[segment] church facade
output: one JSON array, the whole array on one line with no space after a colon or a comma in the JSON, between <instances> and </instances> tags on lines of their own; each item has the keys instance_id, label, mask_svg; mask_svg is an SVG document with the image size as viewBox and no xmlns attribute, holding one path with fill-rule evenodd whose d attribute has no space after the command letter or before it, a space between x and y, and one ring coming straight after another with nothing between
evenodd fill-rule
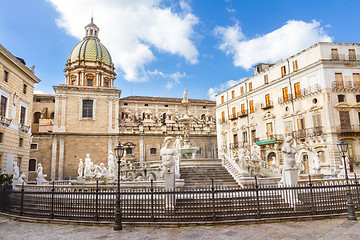
<instances>
[{"instance_id":1,"label":"church facade","mask_svg":"<svg viewBox=\"0 0 360 240\"><path fill-rule=\"evenodd\" d=\"M121 98L121 90L114 88L114 82L116 74L110 53L98 38L99 28L92 22L85 27L85 38L74 47L66 63L65 74L65 84L53 87L55 95L34 95L33 122L31 127L33 136L31 146L30 161L43 164L45 174L49 176L49 180L62 180L76 177L79 160L85 158L85 154L89 153L92 160L96 165L107 161L108 153L113 150L119 140L126 147L126 160L138 167L146 167L147 163L159 161L160 157L159 153L165 136L178 136L183 134L183 130L177 119L185 114L185 109L181 104L181 98L173 98L134 96ZM217 151L215 113L215 102L210 100L190 99L191 105L189 112L193 117L190 134L193 145L200 147L196 155L199 158L217 158ZM29 180L35 179L36 171L29 171Z\"/></svg>"}]
</instances>

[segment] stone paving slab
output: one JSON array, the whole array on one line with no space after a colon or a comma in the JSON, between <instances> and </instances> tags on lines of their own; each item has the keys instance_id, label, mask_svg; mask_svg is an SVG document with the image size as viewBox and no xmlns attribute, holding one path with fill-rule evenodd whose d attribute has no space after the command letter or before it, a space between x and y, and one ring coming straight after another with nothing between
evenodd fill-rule
<instances>
[{"instance_id":1,"label":"stone paving slab","mask_svg":"<svg viewBox=\"0 0 360 240\"><path fill-rule=\"evenodd\" d=\"M277 239L332 239L346 240L349 239L360 239L360 221L349 221L343 218L328 219L322 220L287 222L258 224L244 225L226 225L170 228L148 227L131 227L127 226L121 231L113 231L112 227L104 226L86 226L46 223L34 223L17 221L4 217L0 217L0 239L8 239L15 240L20 239L33 240L72 239L76 240L99 239L103 240L112 239L122 239L133 240L140 239L144 240L161 239L177 240L180 239L207 239L211 240L252 239L264 239L268 240Z\"/></svg>"}]
</instances>

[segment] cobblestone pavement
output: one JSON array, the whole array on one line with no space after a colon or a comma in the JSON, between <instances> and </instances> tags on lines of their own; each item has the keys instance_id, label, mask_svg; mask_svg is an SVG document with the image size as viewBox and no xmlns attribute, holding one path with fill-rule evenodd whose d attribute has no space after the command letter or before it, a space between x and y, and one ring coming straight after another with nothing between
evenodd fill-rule
<instances>
[{"instance_id":1,"label":"cobblestone pavement","mask_svg":"<svg viewBox=\"0 0 360 240\"><path fill-rule=\"evenodd\" d=\"M94 226L82 226L57 224L31 223L12 220L4 217L0 217L0 239L12 239L10 240L24 239L28 240L33 239L39 240L62 239L79 239L83 240L92 239L125 239L129 240L142 239L146 240L157 239L221 239L264 239L268 240L275 239L339 239L343 240L348 239L360 239L360 222L354 221L349 221L344 218L322 220L306 221L274 223L243 225L227 225L188 227L166 228L144 227L134 227L124 226L124 230L115 232L112 227Z\"/></svg>"}]
</instances>

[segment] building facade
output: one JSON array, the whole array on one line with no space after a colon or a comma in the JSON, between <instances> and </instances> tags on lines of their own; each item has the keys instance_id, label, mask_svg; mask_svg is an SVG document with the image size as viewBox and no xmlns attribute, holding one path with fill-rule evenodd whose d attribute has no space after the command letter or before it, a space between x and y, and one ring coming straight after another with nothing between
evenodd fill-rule
<instances>
[{"instance_id":1,"label":"building facade","mask_svg":"<svg viewBox=\"0 0 360 240\"><path fill-rule=\"evenodd\" d=\"M26 173L26 179L29 166L30 145L31 135L30 127L32 120L33 96L34 84L41 81L34 75L33 68L29 68L25 66L25 61L12 55L7 49L0 45L0 98L1 98L0 113L0 172L8 173L12 173L13 167L13 163L17 163L21 173Z\"/></svg>"},{"instance_id":2,"label":"building facade","mask_svg":"<svg viewBox=\"0 0 360 240\"><path fill-rule=\"evenodd\" d=\"M254 67L255 74L242 82L224 91L216 96L216 109L218 146L222 153L229 153L232 158L236 158L240 148L247 147L250 152L253 144L260 146L262 159L279 166L282 164L281 147L286 136L294 136L296 147L300 150L297 156L302 165L302 173L315 173L315 155L317 154L320 160L321 172L327 175L335 175L341 170L342 162L336 145L342 136L349 145L348 160L351 172L360 172L360 137L360 54L360 44L350 43L328 43L320 42L288 58L272 64L260 64Z\"/></svg>"},{"instance_id":3,"label":"building facade","mask_svg":"<svg viewBox=\"0 0 360 240\"><path fill-rule=\"evenodd\" d=\"M94 164L107 163L108 154L120 140L126 148L126 160L135 167L142 167L160 159L159 153L165 136L170 135L175 137L182 134L183 130L177 121L185 112L185 108L181 106L181 98L168 98L135 96L120 98L121 90L114 88L115 71L110 54L98 38L99 28L92 22L85 27L85 38L74 47L66 63L65 74L66 78L65 84L53 87L56 95L34 95L33 128L33 141L31 147L31 161L42 164L45 172L51 180L77 178L77 170L80 159L84 159L88 152ZM215 112L215 102L207 100L189 99L192 104L190 111L194 119L190 133L192 144L200 147L197 156L201 158L216 158L216 126L214 118ZM29 173L33 180L36 176L34 172Z\"/></svg>"}]
</instances>

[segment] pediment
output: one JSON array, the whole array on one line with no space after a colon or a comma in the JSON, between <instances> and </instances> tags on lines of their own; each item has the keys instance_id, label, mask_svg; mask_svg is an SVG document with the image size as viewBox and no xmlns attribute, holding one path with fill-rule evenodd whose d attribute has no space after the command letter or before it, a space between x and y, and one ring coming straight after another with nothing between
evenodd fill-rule
<instances>
[{"instance_id":1,"label":"pediment","mask_svg":"<svg viewBox=\"0 0 360 240\"><path fill-rule=\"evenodd\" d=\"M309 112L312 112L321 110L323 107L321 106L312 106L309 110Z\"/></svg>"},{"instance_id":2,"label":"pediment","mask_svg":"<svg viewBox=\"0 0 360 240\"><path fill-rule=\"evenodd\" d=\"M339 111L350 111L351 107L351 105L346 102L340 102L342 103L338 103L333 106Z\"/></svg>"},{"instance_id":3,"label":"pediment","mask_svg":"<svg viewBox=\"0 0 360 240\"><path fill-rule=\"evenodd\" d=\"M274 116L269 110L267 113L266 112L263 118L265 120L267 120L275 118L275 114Z\"/></svg>"}]
</instances>

